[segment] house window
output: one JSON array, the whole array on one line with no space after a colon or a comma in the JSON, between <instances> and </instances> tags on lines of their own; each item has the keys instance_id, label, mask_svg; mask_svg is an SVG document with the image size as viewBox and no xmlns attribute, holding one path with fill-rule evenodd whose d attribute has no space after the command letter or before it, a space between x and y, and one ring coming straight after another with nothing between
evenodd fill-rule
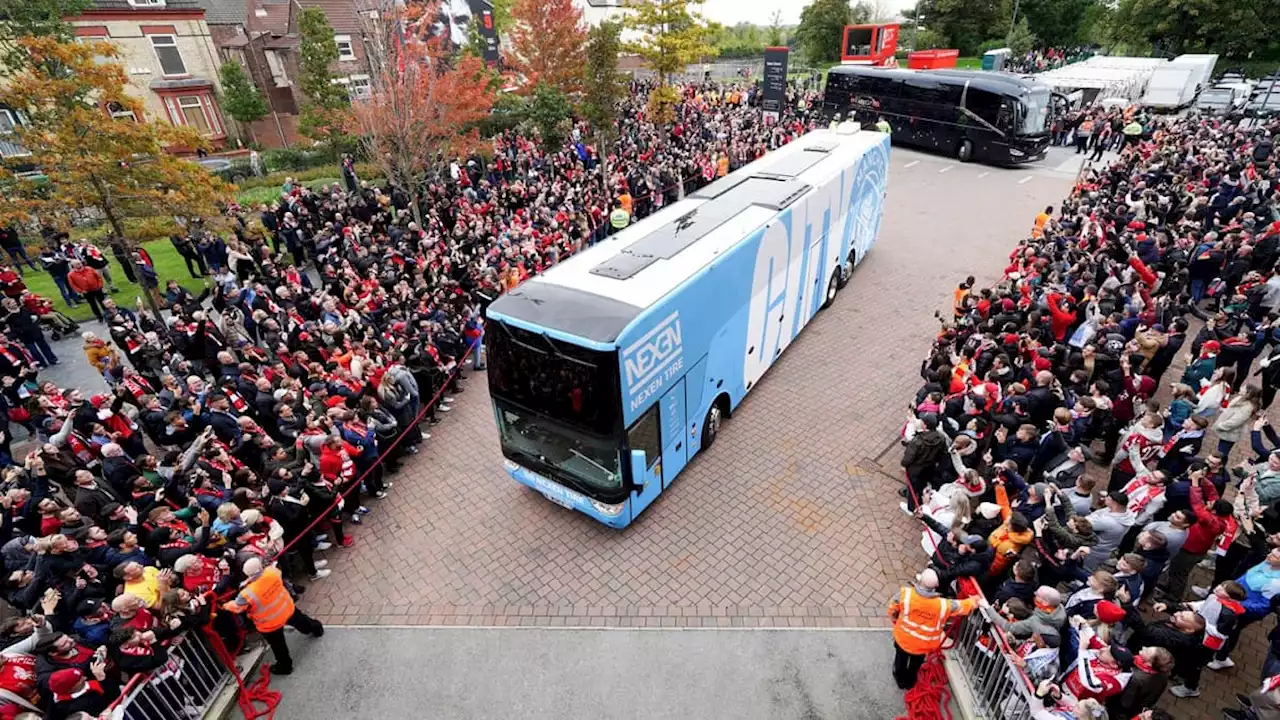
<instances>
[{"instance_id":1,"label":"house window","mask_svg":"<svg viewBox=\"0 0 1280 720\"><path fill-rule=\"evenodd\" d=\"M137 117L132 110L116 102L111 102L106 104L106 110L112 119L122 119L137 122Z\"/></svg>"},{"instance_id":2,"label":"house window","mask_svg":"<svg viewBox=\"0 0 1280 720\"><path fill-rule=\"evenodd\" d=\"M134 7L146 7L150 8L159 7L165 7L166 3L166 0L128 0L129 4Z\"/></svg>"},{"instance_id":3,"label":"house window","mask_svg":"<svg viewBox=\"0 0 1280 720\"><path fill-rule=\"evenodd\" d=\"M110 41L108 36L78 36L75 38L76 42L83 44L104 43L109 43Z\"/></svg>"},{"instance_id":4,"label":"house window","mask_svg":"<svg viewBox=\"0 0 1280 720\"><path fill-rule=\"evenodd\" d=\"M187 72L177 45L175 35L150 35L149 37L160 63L163 74L167 76L185 75Z\"/></svg>"},{"instance_id":5,"label":"house window","mask_svg":"<svg viewBox=\"0 0 1280 720\"><path fill-rule=\"evenodd\" d=\"M371 93L371 88L370 77L367 75L351 75L348 79L349 81L348 86L349 94L352 99L362 99L370 97Z\"/></svg>"},{"instance_id":6,"label":"house window","mask_svg":"<svg viewBox=\"0 0 1280 720\"><path fill-rule=\"evenodd\" d=\"M200 96L179 96L177 100L178 110L181 116L182 124L196 129L202 135L209 135L214 134L214 123L208 115L207 110Z\"/></svg>"},{"instance_id":7,"label":"house window","mask_svg":"<svg viewBox=\"0 0 1280 720\"><path fill-rule=\"evenodd\" d=\"M339 54L339 61L350 61L356 59L351 37L350 35L335 35L335 42L337 46Z\"/></svg>"},{"instance_id":8,"label":"house window","mask_svg":"<svg viewBox=\"0 0 1280 720\"><path fill-rule=\"evenodd\" d=\"M283 60L277 52L272 50L265 50L265 55L267 63L274 85L278 87L285 87L290 85L290 83Z\"/></svg>"},{"instance_id":9,"label":"house window","mask_svg":"<svg viewBox=\"0 0 1280 720\"><path fill-rule=\"evenodd\" d=\"M4 158L31 155L28 150L14 141L12 137L18 122L13 111L6 109L0 109L0 156Z\"/></svg>"}]
</instances>

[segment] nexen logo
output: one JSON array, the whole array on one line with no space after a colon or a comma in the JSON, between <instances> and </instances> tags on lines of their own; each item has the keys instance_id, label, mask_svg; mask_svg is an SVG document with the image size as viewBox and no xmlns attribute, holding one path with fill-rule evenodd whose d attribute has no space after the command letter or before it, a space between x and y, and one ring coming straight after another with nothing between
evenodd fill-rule
<instances>
[{"instance_id":1,"label":"nexen logo","mask_svg":"<svg viewBox=\"0 0 1280 720\"><path fill-rule=\"evenodd\" d=\"M677 310L641 338L623 350L623 358L628 384L632 394L638 392L644 384L682 357L681 327Z\"/></svg>"}]
</instances>

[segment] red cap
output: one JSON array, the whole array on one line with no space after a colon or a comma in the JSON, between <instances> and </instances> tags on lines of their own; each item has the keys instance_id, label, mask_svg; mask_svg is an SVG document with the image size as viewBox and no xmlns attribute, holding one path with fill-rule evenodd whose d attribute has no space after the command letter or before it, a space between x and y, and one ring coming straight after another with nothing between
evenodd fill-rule
<instances>
[{"instance_id":1,"label":"red cap","mask_svg":"<svg viewBox=\"0 0 1280 720\"><path fill-rule=\"evenodd\" d=\"M83 673L76 669L63 669L52 673L48 682L50 690L55 700L66 699L71 695L84 677Z\"/></svg>"},{"instance_id":2,"label":"red cap","mask_svg":"<svg viewBox=\"0 0 1280 720\"><path fill-rule=\"evenodd\" d=\"M1095 607L1095 615L1099 621L1108 624L1113 624L1122 621L1127 613L1116 603L1109 601L1100 601Z\"/></svg>"}]
</instances>

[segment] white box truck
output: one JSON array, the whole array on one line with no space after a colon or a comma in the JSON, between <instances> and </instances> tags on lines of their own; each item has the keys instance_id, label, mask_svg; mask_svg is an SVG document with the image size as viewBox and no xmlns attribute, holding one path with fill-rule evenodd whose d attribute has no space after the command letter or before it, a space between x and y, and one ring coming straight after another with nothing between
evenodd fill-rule
<instances>
[{"instance_id":1,"label":"white box truck","mask_svg":"<svg viewBox=\"0 0 1280 720\"><path fill-rule=\"evenodd\" d=\"M1191 66L1196 68L1195 82L1201 90L1210 86L1218 55L1214 54L1187 54L1176 57L1171 64Z\"/></svg>"},{"instance_id":2,"label":"white box truck","mask_svg":"<svg viewBox=\"0 0 1280 720\"><path fill-rule=\"evenodd\" d=\"M1178 110L1190 104L1195 98L1197 90L1197 67L1192 65L1182 65L1169 63L1156 68L1149 79L1146 90L1141 100L1141 106L1166 110Z\"/></svg>"}]
</instances>

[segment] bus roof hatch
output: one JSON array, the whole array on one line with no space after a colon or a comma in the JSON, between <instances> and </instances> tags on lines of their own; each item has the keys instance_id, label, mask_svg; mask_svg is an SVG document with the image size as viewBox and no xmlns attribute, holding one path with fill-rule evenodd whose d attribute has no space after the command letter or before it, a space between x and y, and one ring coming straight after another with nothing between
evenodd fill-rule
<instances>
[{"instance_id":1,"label":"bus roof hatch","mask_svg":"<svg viewBox=\"0 0 1280 720\"><path fill-rule=\"evenodd\" d=\"M786 208L811 188L807 183L770 173L749 177L718 193L715 198L636 241L614 256L591 269L592 274L619 280L628 279L660 259L670 259L751 206L756 205L776 211ZM822 153L813 153L818 161L822 158Z\"/></svg>"}]
</instances>

